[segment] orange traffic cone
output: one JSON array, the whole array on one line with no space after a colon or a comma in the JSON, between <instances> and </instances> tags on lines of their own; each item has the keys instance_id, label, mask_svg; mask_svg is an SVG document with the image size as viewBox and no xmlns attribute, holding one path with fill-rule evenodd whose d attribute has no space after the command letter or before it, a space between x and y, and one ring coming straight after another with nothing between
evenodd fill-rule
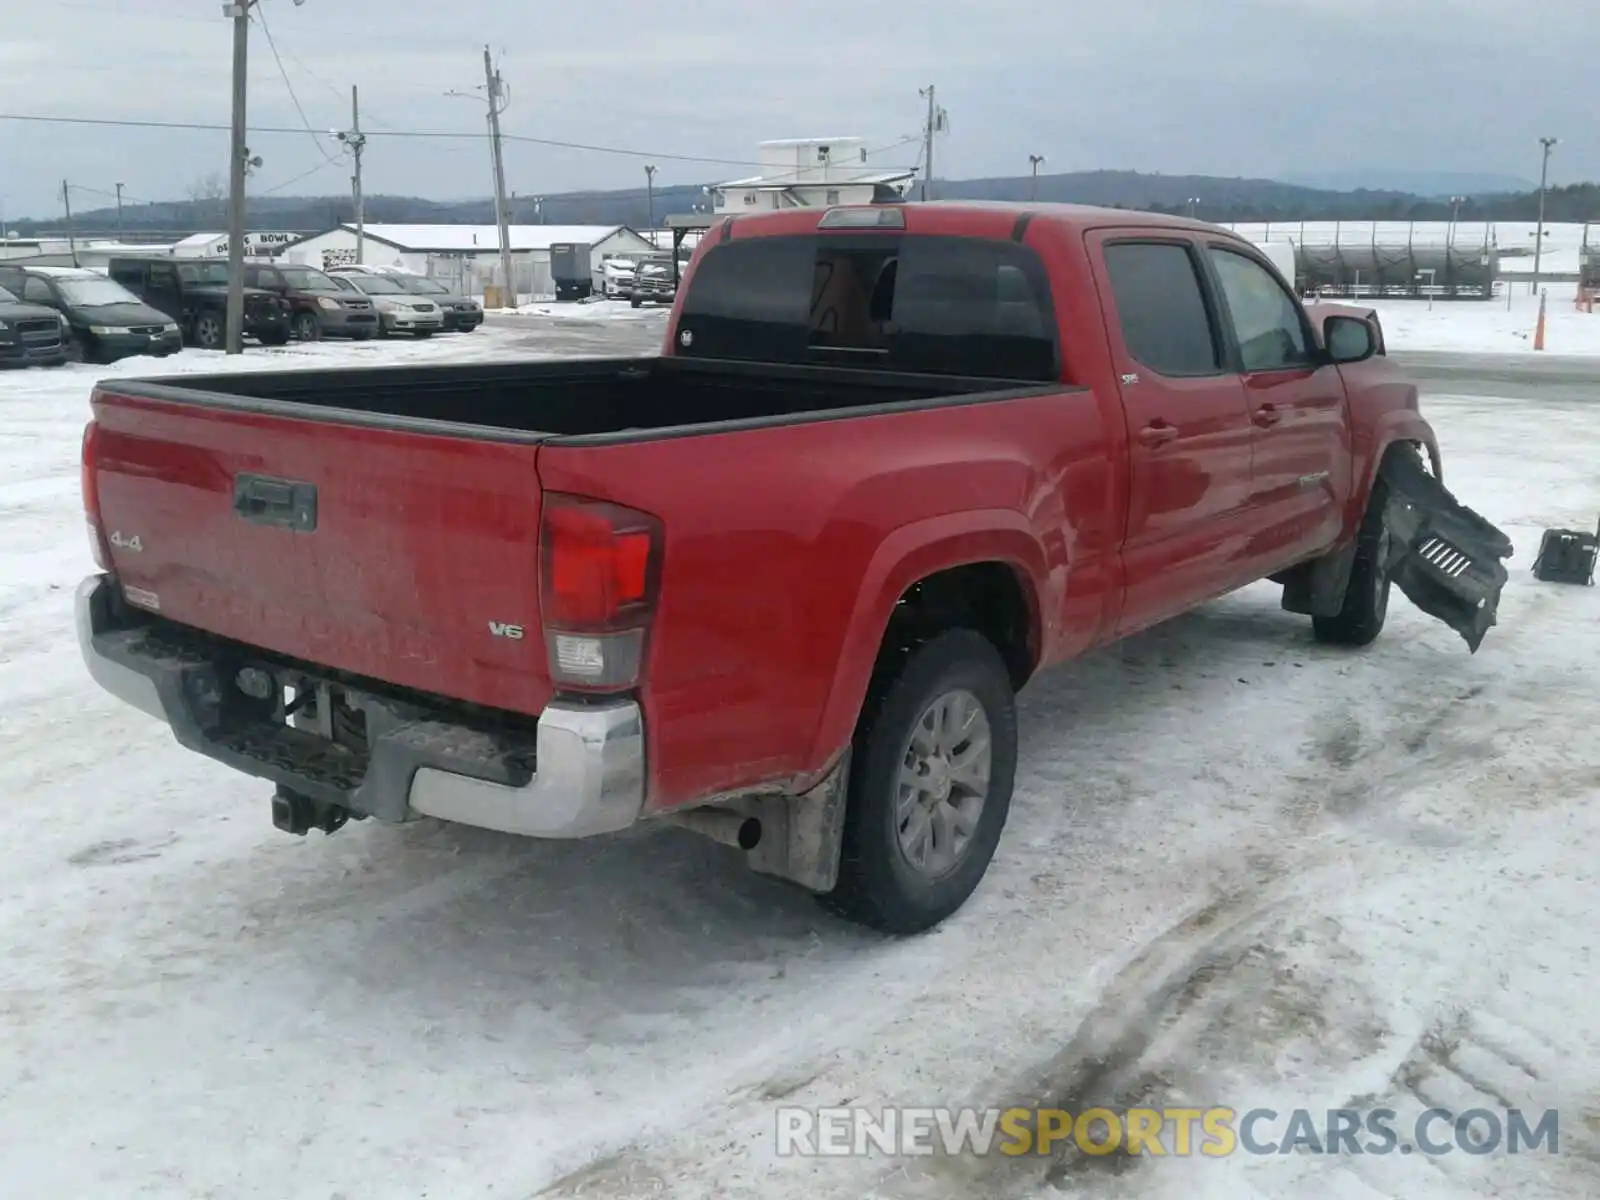
<instances>
[{"instance_id":1,"label":"orange traffic cone","mask_svg":"<svg viewBox=\"0 0 1600 1200\"><path fill-rule=\"evenodd\" d=\"M1541 351L1545 349L1546 315L1546 293L1541 290L1540 305L1534 338L1534 350Z\"/></svg>"}]
</instances>

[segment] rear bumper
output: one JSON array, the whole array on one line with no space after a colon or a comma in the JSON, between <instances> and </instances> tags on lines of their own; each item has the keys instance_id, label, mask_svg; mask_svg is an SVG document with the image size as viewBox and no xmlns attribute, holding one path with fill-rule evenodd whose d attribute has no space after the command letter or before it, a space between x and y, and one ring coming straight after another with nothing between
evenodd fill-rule
<instances>
[{"instance_id":1,"label":"rear bumper","mask_svg":"<svg viewBox=\"0 0 1600 1200\"><path fill-rule=\"evenodd\" d=\"M180 745L327 804L394 824L425 815L484 828L542 838L575 838L622 830L640 818L645 792L644 732L641 710L632 700L599 705L548 705L532 730L470 723L440 704L398 699L385 691L318 677L243 647L155 620L127 606L111 577L97 574L82 582L76 596L76 632L89 673L108 693L169 725ZM284 722L281 686L292 681L299 687L337 688L338 708L360 717L361 739L338 741ZM277 685L270 701L251 700L234 682L247 666L268 672Z\"/></svg>"}]
</instances>

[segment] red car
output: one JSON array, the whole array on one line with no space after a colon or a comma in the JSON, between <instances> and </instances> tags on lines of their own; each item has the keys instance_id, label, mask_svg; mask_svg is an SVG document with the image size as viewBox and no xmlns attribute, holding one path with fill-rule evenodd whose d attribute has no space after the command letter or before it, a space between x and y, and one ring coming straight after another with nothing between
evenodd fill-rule
<instances>
[{"instance_id":1,"label":"red car","mask_svg":"<svg viewBox=\"0 0 1600 1200\"><path fill-rule=\"evenodd\" d=\"M896 933L926 929L960 908L989 866L1008 812L1018 751L1014 695L1035 673L1268 576L1323 641L1364 646L1382 630L1392 583L1460 631L1474 651L1494 617L1510 543L1442 489L1438 447L1411 385L1382 356L1376 319L1355 309L1313 319L1257 248L1219 228L1180 219L1071 207L938 203L804 210L724 220L703 239L683 283L659 357L265 373L100 384L83 445L83 490L101 570L78 593L78 626L90 672L110 691L170 725L181 744L276 784L274 822L290 832L427 816L539 837L584 837L667 818L742 848L755 869L799 882L847 917Z\"/></svg>"}]
</instances>

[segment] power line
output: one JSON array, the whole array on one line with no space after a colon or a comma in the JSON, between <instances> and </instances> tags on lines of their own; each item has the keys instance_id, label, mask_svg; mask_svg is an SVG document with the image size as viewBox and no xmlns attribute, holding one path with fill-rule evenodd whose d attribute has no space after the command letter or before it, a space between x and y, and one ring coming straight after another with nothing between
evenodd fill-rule
<instances>
[{"instance_id":1,"label":"power line","mask_svg":"<svg viewBox=\"0 0 1600 1200\"><path fill-rule=\"evenodd\" d=\"M249 16L259 24L266 39L285 87L306 131L310 136L319 153L329 162L338 161L324 147L318 135L308 119L286 70L274 39L266 20L264 9L259 6L254 6L249 10Z\"/></svg>"},{"instance_id":2,"label":"power line","mask_svg":"<svg viewBox=\"0 0 1600 1200\"><path fill-rule=\"evenodd\" d=\"M335 159L328 159L299 174L270 187L257 190L255 194L259 196L271 195L281 191L305 179L326 169L330 166L340 165L339 160Z\"/></svg>"},{"instance_id":3,"label":"power line","mask_svg":"<svg viewBox=\"0 0 1600 1200\"><path fill-rule=\"evenodd\" d=\"M741 160L627 148L503 133L503 140L548 147L639 158L713 165L742 166L763 166L759 160ZM216 132L228 132L232 127L215 123L108 118L73 117L37 114L0 113L0 120L60 125ZM368 137L457 140L485 140L488 133L391 129L375 129L368 132ZM303 136L307 130L302 127L257 126L248 130L252 134L273 134Z\"/></svg>"}]
</instances>

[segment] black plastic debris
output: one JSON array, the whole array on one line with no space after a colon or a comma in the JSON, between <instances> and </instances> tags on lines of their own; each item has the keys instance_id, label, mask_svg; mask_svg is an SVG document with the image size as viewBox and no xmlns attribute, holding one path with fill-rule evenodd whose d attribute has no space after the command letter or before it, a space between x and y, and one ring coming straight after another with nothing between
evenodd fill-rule
<instances>
[{"instance_id":1,"label":"black plastic debris","mask_svg":"<svg viewBox=\"0 0 1600 1200\"><path fill-rule=\"evenodd\" d=\"M1600 555L1600 523L1594 533L1563 529L1549 529L1544 531L1532 571L1535 578L1545 582L1565 583L1593 586L1597 560Z\"/></svg>"},{"instance_id":2,"label":"black plastic debris","mask_svg":"<svg viewBox=\"0 0 1600 1200\"><path fill-rule=\"evenodd\" d=\"M1509 574L1501 561L1512 556L1514 548L1508 537L1485 518L1463 505L1426 469L1415 454L1390 454L1380 471L1388 489L1386 519L1389 547L1385 562L1386 575L1416 607L1455 629L1475 654L1489 628L1496 624L1499 600Z\"/></svg>"}]
</instances>

